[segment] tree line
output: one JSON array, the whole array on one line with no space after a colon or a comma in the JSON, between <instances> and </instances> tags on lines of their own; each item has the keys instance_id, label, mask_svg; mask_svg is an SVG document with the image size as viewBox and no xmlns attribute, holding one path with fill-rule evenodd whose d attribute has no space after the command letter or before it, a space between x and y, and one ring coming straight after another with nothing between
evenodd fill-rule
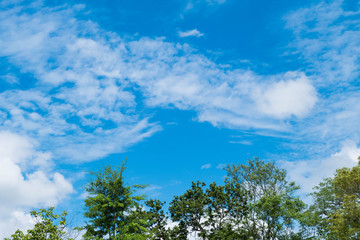
<instances>
[{"instance_id":1,"label":"tree line","mask_svg":"<svg viewBox=\"0 0 360 240\"><path fill-rule=\"evenodd\" d=\"M96 239L149 240L185 240L189 238L215 240L227 239L231 240L240 239L266 240L329 239L360 239L360 162L354 168L344 168L336 170L333 177L324 179L314 190L311 194L312 204L306 205L296 194L299 186L288 180L286 170L279 168L274 162L266 162L254 157L245 164L229 164L225 167L226 177L222 184L212 183L208 185L200 181L192 182L191 186L180 196L174 196L167 210L164 207L166 203L156 199L148 199L143 195L137 195L137 190L147 187L143 185L128 186L124 180L124 172L126 168L126 161L116 168L106 167L98 172L91 172L92 178L84 188L89 194L85 201L85 215L86 221L83 226L72 229L67 228L66 213L54 214L54 208L32 211L31 214L36 221L35 227L24 233L18 229L8 240L52 239L57 240L64 239L71 240L69 232L78 231L85 240Z\"/></svg>"}]
</instances>

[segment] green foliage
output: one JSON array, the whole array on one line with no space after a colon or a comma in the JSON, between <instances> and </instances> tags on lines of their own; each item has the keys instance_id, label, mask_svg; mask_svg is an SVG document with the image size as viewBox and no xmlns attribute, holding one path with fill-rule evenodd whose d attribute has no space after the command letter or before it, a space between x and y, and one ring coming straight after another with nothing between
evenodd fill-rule
<instances>
[{"instance_id":1,"label":"green foliage","mask_svg":"<svg viewBox=\"0 0 360 240\"><path fill-rule=\"evenodd\" d=\"M305 204L298 198L293 195L299 187L286 179L286 171L277 167L272 163L266 163L256 158L245 164L234 164L226 166L227 177L223 185L212 183L208 186L202 181L193 182L190 189L180 196L174 196L169 208L170 218L177 224L172 228L168 227L169 217L163 209L165 203L155 199L146 201L147 210L139 204L146 197L134 195L135 190L146 187L141 185L127 186L124 181L125 162L117 168L105 167L102 171L92 173L93 179L84 187L89 194L85 201L85 217L89 219L84 228L86 231L83 239L160 240L186 240L190 234L202 239L215 240L223 239L234 240L240 239L265 240L276 240L326 239L335 240L360 239L360 162L356 167L338 169L334 177L325 179L316 187L311 195L314 201L312 205L305 211ZM8 240L31 240L35 239L70 240L65 230L66 226L66 211L59 215L53 213L54 207L30 212L35 221L35 227L24 233L18 229Z\"/></svg>"},{"instance_id":2,"label":"green foliage","mask_svg":"<svg viewBox=\"0 0 360 240\"><path fill-rule=\"evenodd\" d=\"M171 214L172 219L175 221L182 221L190 231L194 231L204 233L205 231L205 227L202 221L205 217L205 207L207 204L206 194L203 190L205 183L198 181L192 183L191 189L187 190L183 195L179 196L174 196L173 200L170 204L169 210Z\"/></svg>"},{"instance_id":3,"label":"green foliage","mask_svg":"<svg viewBox=\"0 0 360 240\"><path fill-rule=\"evenodd\" d=\"M207 226L208 230L204 237L211 239L244 239L245 233L241 226L243 222L247 217L248 213L247 204L248 197L247 192L240 184L236 183L227 182L222 186L218 185L215 183L211 183L206 191L206 195L208 200L206 208L206 218L205 225Z\"/></svg>"},{"instance_id":4,"label":"green foliage","mask_svg":"<svg viewBox=\"0 0 360 240\"><path fill-rule=\"evenodd\" d=\"M335 174L334 178L327 178L315 188L315 192L311 194L314 203L309 207L308 214L308 225L314 228L315 236L325 239L360 239L360 161L359 164L351 169L347 168L338 169Z\"/></svg>"},{"instance_id":5,"label":"green foliage","mask_svg":"<svg viewBox=\"0 0 360 240\"><path fill-rule=\"evenodd\" d=\"M247 199L244 190L239 184L227 183L223 186L219 186L215 183L210 184L209 188L205 189L205 183L197 181L192 183L191 189L188 189L182 196L175 196L173 201L170 204L169 210L173 221L179 222L179 227L174 231L182 232L183 236L188 234L187 231L196 233L200 237L204 239L243 239L244 233L240 227L243 220L247 214L246 203Z\"/></svg>"},{"instance_id":6,"label":"green foliage","mask_svg":"<svg viewBox=\"0 0 360 240\"><path fill-rule=\"evenodd\" d=\"M229 165L225 168L228 177L226 181L240 184L248 191L248 202L247 207L250 213L243 223L243 227L247 233L248 239L278 239L283 238L287 239L296 235L293 230L294 224L302 219L302 212L306 205L298 198L294 196L295 191L300 188L293 182L286 181L286 171L275 166L275 163L266 163L256 158L252 160L249 160L247 165L241 164L235 164Z\"/></svg>"},{"instance_id":7,"label":"green foliage","mask_svg":"<svg viewBox=\"0 0 360 240\"><path fill-rule=\"evenodd\" d=\"M148 231L146 228L147 222L145 213L139 205L139 201L144 200L144 196L134 196L133 194L136 188L143 188L146 186L137 185L130 187L131 186L126 186L123 180L123 176L126 160L121 166L116 169L113 169L109 166L105 167L103 171L90 173L96 177L91 180L85 188L89 195L85 201L86 213L83 215L90 220L85 226L86 232L84 236L87 239L146 239L146 235Z\"/></svg>"},{"instance_id":8,"label":"green foliage","mask_svg":"<svg viewBox=\"0 0 360 240\"><path fill-rule=\"evenodd\" d=\"M151 234L151 238L150 236L149 239L160 240L166 240L170 239L170 234L167 228L166 227L168 219L167 215L164 213L163 206L165 203L158 200L151 199L148 201L146 201L146 206L150 209L147 213L147 215L149 223L148 228Z\"/></svg>"},{"instance_id":9,"label":"green foliage","mask_svg":"<svg viewBox=\"0 0 360 240\"><path fill-rule=\"evenodd\" d=\"M189 239L187 237L189 233L189 232L187 228L186 223L182 220L181 220L178 225L179 226L176 226L172 229L169 230L170 238L170 239L177 240L185 240Z\"/></svg>"},{"instance_id":10,"label":"green foliage","mask_svg":"<svg viewBox=\"0 0 360 240\"><path fill-rule=\"evenodd\" d=\"M60 240L65 239L72 240L65 237L66 233L65 231L66 223L66 217L67 213L65 211L60 215L53 213L54 208L52 207L48 209L41 209L38 211L33 211L30 213L33 218L35 222L35 225L33 229L28 230L26 234L19 230L18 230L9 238L4 239L7 240L30 240L39 239L46 240L44 239L55 240Z\"/></svg>"}]
</instances>

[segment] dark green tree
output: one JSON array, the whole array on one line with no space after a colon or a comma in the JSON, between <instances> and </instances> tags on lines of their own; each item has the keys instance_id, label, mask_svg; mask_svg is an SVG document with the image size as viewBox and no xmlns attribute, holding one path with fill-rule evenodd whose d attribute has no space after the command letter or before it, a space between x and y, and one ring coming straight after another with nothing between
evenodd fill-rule
<instances>
[{"instance_id":1,"label":"dark green tree","mask_svg":"<svg viewBox=\"0 0 360 240\"><path fill-rule=\"evenodd\" d=\"M169 229L170 237L170 239L175 240L187 240L189 232L186 224L182 219L177 226L175 226L171 229Z\"/></svg>"},{"instance_id":2,"label":"dark green tree","mask_svg":"<svg viewBox=\"0 0 360 240\"><path fill-rule=\"evenodd\" d=\"M149 223L148 228L151 234L149 238L149 239L160 240L166 240L170 239L170 234L168 229L166 226L168 222L168 217L165 213L163 209L165 202L161 202L160 200L151 199L147 201L146 200L146 205L149 209L147 213L147 215Z\"/></svg>"},{"instance_id":3,"label":"dark green tree","mask_svg":"<svg viewBox=\"0 0 360 240\"><path fill-rule=\"evenodd\" d=\"M191 189L188 189L183 195L179 196L174 196L173 200L170 204L169 210L171 215L172 220L178 222L182 222L190 232L199 232L200 236L206 234L205 226L203 222L205 218L205 208L208 203L208 199L204 190L205 183L198 181L192 183Z\"/></svg>"},{"instance_id":4,"label":"dark green tree","mask_svg":"<svg viewBox=\"0 0 360 240\"><path fill-rule=\"evenodd\" d=\"M146 228L147 224L146 214L139 205L139 201L144 200L144 196L135 196L134 193L136 189L140 189L146 187L141 185L127 186L124 182L124 173L126 161L116 169L113 169L109 166L105 167L103 171L90 173L95 177L84 187L89 194L85 201L86 211L84 215L89 221L84 228L86 229L85 239L120 239L124 240L129 239L146 239L148 232Z\"/></svg>"},{"instance_id":5,"label":"dark green tree","mask_svg":"<svg viewBox=\"0 0 360 240\"><path fill-rule=\"evenodd\" d=\"M169 210L173 221L180 222L179 229L182 227L192 233L203 239L246 239L244 232L241 227L243 219L245 218L247 213L246 204L247 199L243 188L239 184L227 182L223 187L213 183L206 189L205 183L197 181L192 183L191 189L188 189L182 196L175 196L173 201L170 204Z\"/></svg>"},{"instance_id":6,"label":"dark green tree","mask_svg":"<svg viewBox=\"0 0 360 240\"><path fill-rule=\"evenodd\" d=\"M266 163L257 158L249 160L247 165L243 164L230 164L225 168L228 177L226 181L240 184L248 191L248 202L247 206L249 213L243 224L247 233L248 239L283 239L296 238L298 234L294 234L294 223L299 222L302 218L302 214L305 204L298 198L294 196L295 192L300 188L293 182L288 182L286 178L286 171L275 166L275 163Z\"/></svg>"},{"instance_id":7,"label":"dark green tree","mask_svg":"<svg viewBox=\"0 0 360 240\"><path fill-rule=\"evenodd\" d=\"M247 217L248 212L247 203L248 196L247 192L240 184L236 183L227 182L223 185L218 185L213 181L206 190L206 194L208 201L205 212L206 212L206 216L205 225L208 230L204 236L207 239L246 239L246 234L242 226L244 221Z\"/></svg>"},{"instance_id":8,"label":"dark green tree","mask_svg":"<svg viewBox=\"0 0 360 240\"><path fill-rule=\"evenodd\" d=\"M53 212L54 208L52 207L48 209L41 209L37 211L31 211L31 215L35 221L35 225L33 229L28 230L27 233L23 233L22 231L18 230L9 238L5 238L5 240L32 240L36 239L47 240L45 239L54 240L71 240L71 238L68 238L65 229L67 225L66 221L66 217L67 213L65 211L59 215Z\"/></svg>"}]
</instances>

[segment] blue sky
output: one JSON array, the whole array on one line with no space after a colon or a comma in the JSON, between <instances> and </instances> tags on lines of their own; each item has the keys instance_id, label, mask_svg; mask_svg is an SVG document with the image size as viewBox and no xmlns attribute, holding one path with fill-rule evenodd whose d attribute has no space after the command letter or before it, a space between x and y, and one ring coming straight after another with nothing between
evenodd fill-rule
<instances>
[{"instance_id":1,"label":"blue sky","mask_svg":"<svg viewBox=\"0 0 360 240\"><path fill-rule=\"evenodd\" d=\"M228 163L242 163L255 156L276 163L287 170L290 178L302 186L301 194L305 194L324 177L330 176L337 168L355 165L359 150L360 94L359 90L360 24L360 10L358 1L290 1L236 0L102 1L36 1L4 0L0 4L0 238L18 229L31 226L28 211L34 208L53 206L70 211L74 220L80 222L84 192L81 186L90 179L86 173L110 164L115 166L128 157L127 180L129 184L150 184L142 193L167 201L186 190L192 181L221 182L225 174L221 167Z\"/></svg>"}]
</instances>

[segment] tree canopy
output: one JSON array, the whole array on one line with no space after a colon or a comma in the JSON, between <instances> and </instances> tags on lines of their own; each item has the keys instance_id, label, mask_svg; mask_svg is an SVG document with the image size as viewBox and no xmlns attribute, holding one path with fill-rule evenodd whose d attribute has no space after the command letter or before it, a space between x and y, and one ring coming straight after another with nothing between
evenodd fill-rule
<instances>
[{"instance_id":1,"label":"tree canopy","mask_svg":"<svg viewBox=\"0 0 360 240\"><path fill-rule=\"evenodd\" d=\"M248 193L248 198L247 207L249 211L248 217L244 219L243 226L249 239L271 239L288 238L294 235L293 227L295 222L299 221L305 205L298 197L295 197L295 192L300 188L294 183L287 180L286 170L278 168L273 162L265 163L256 157L245 164L230 164L225 168L228 177L226 181L236 183L245 188Z\"/></svg>"},{"instance_id":2,"label":"tree canopy","mask_svg":"<svg viewBox=\"0 0 360 240\"><path fill-rule=\"evenodd\" d=\"M313 199L313 203L309 207L295 194L299 187L295 183L287 180L286 170L277 167L275 163L262 161L258 157L250 160L245 164L230 164L225 167L227 176L221 184L214 182L208 185L204 182L194 181L189 188L182 194L173 198L169 205L168 212L165 208L166 203L156 199L146 200L146 196L138 195L136 191L147 186L141 185L128 186L124 181L125 161L119 166L115 168L108 166L97 172L91 172L92 178L84 188L89 194L85 201L85 217L87 221L82 228L84 239L139 240L145 239L156 240L187 240L190 236L210 240L227 239L231 240L240 239L267 240L334 239L360 239L360 161L356 167L338 169L333 177L324 179L314 190L310 195ZM67 213L55 214L53 208L30 212L36 224L25 233L18 229L8 240L27 240L34 239L73 240L68 235L66 217Z\"/></svg>"},{"instance_id":3,"label":"tree canopy","mask_svg":"<svg viewBox=\"0 0 360 240\"><path fill-rule=\"evenodd\" d=\"M144 196L133 195L136 188L145 188L142 185L128 186L124 183L124 173L126 161L124 161L118 168L114 169L107 165L102 171L90 173L95 177L88 183L84 189L90 194L85 200L85 205L86 211L84 216L89 219L85 226L86 232L84 236L87 239L134 239L146 239L145 235L148 231L146 227L147 222L139 204L139 201L144 200Z\"/></svg>"},{"instance_id":4,"label":"tree canopy","mask_svg":"<svg viewBox=\"0 0 360 240\"><path fill-rule=\"evenodd\" d=\"M73 239L69 238L68 239L65 229L67 225L66 218L67 212L65 211L61 214L54 214L54 207L47 209L41 209L37 211L31 211L30 213L32 217L35 222L35 225L33 229L29 229L26 234L21 231L17 230L10 238L5 238L5 240L32 240L36 239L47 240L47 239L52 240L60 240L64 239L71 240Z\"/></svg>"},{"instance_id":5,"label":"tree canopy","mask_svg":"<svg viewBox=\"0 0 360 240\"><path fill-rule=\"evenodd\" d=\"M313 198L313 203L308 210L308 225L314 229L314 235L324 239L360 239L360 160L358 165L352 168L343 168L337 170L333 178L327 178L316 187L311 195Z\"/></svg>"}]
</instances>

